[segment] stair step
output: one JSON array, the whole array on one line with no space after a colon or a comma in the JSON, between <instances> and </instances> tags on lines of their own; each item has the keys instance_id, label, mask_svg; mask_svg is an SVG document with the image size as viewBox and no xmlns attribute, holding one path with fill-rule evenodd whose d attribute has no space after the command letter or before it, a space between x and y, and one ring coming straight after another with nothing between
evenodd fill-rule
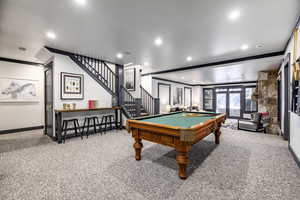
<instances>
[{"instance_id":1,"label":"stair step","mask_svg":"<svg viewBox=\"0 0 300 200\"><path fill-rule=\"evenodd\" d=\"M149 114L147 113L141 113L140 116L149 116Z\"/></svg>"}]
</instances>

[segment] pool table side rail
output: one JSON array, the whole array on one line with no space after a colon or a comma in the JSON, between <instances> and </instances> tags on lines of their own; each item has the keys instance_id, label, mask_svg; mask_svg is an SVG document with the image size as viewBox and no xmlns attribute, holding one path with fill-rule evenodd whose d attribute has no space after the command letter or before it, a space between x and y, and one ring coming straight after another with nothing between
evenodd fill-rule
<instances>
[{"instance_id":1,"label":"pool table side rail","mask_svg":"<svg viewBox=\"0 0 300 200\"><path fill-rule=\"evenodd\" d=\"M172 115L182 113L191 113L202 114L206 114L214 116L220 115L223 113L216 113L204 112L200 112L184 111L180 111L176 112L168 113L164 114L161 114L146 116L133 118L133 120L140 120L149 119L157 117Z\"/></svg>"},{"instance_id":2,"label":"pool table side rail","mask_svg":"<svg viewBox=\"0 0 300 200\"><path fill-rule=\"evenodd\" d=\"M185 138L187 139L181 138L182 141L188 141L192 140L194 144L201 140L205 137L212 133L216 132L217 129L219 129L226 119L226 115L224 114L222 114L220 115L214 119L210 119L206 121L206 123L193 126L192 129L194 129L194 133L196 133L191 136L194 138ZM181 137L183 137L182 134Z\"/></svg>"},{"instance_id":3,"label":"pool table side rail","mask_svg":"<svg viewBox=\"0 0 300 200\"><path fill-rule=\"evenodd\" d=\"M165 135L179 137L182 142L190 142L194 143L200 140L208 135L213 132L219 126L220 128L221 124L225 121L226 116L225 114L221 114L212 119L207 120L190 128L185 128L160 124L132 119L127 120L127 128L128 132L131 132L133 128L134 129L138 129L146 131L153 133L157 133Z\"/></svg>"}]
</instances>

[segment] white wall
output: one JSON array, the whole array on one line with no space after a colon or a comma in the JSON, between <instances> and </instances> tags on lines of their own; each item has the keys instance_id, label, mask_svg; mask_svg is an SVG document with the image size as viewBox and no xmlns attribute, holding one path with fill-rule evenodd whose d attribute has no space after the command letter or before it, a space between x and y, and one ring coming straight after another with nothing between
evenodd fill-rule
<instances>
[{"instance_id":1,"label":"white wall","mask_svg":"<svg viewBox=\"0 0 300 200\"><path fill-rule=\"evenodd\" d=\"M193 104L194 104L198 105L200 109L203 109L203 90L202 86L193 86L192 88L193 94L193 98L192 100Z\"/></svg>"},{"instance_id":2,"label":"white wall","mask_svg":"<svg viewBox=\"0 0 300 200\"><path fill-rule=\"evenodd\" d=\"M68 57L63 55L58 54L54 54L53 60L54 62L53 69L54 79L53 77L54 91L54 109L62 109L64 103L76 103L76 109L84 108L88 108L88 100L98 100L98 107L112 107L112 96L100 85L75 63ZM61 85L61 72L64 72L78 74L84 74L84 100L62 100L60 95ZM71 113L66 117L73 117L74 114L81 121L83 120L83 116L79 116L75 114ZM113 69L113 65L109 66ZM87 115L92 113L86 113ZM55 129L55 123L54 125L54 131ZM55 133L54 134L55 137Z\"/></svg>"},{"instance_id":3,"label":"white wall","mask_svg":"<svg viewBox=\"0 0 300 200\"><path fill-rule=\"evenodd\" d=\"M143 88L147 90L151 95L152 93L152 76L150 75L146 76L142 76L141 79L141 84Z\"/></svg>"},{"instance_id":4,"label":"white wall","mask_svg":"<svg viewBox=\"0 0 300 200\"><path fill-rule=\"evenodd\" d=\"M201 96L200 98L201 93L200 88L197 87L193 88L193 86L189 86L189 85L182 84L166 81L159 80L155 79L152 79L152 93L153 97L158 98L158 83L163 83L172 85L171 86L171 105L173 105L173 96L175 92L176 88L182 88L183 90L183 104L184 102L184 87L187 87L192 88L192 104L199 104L201 101ZM199 89L199 92L197 92L197 88ZM195 94L194 95L195 90L196 92Z\"/></svg>"},{"instance_id":5,"label":"white wall","mask_svg":"<svg viewBox=\"0 0 300 200\"><path fill-rule=\"evenodd\" d=\"M55 54L54 59L54 66L53 70L54 72L54 109L63 109L63 103L76 103L76 108L88 108L88 100L98 100L99 104L99 107L112 107L112 98L110 94L83 70L68 57L63 55ZM61 83L60 80L61 76L61 72L73 73L78 74L84 74L84 100L62 100L60 96Z\"/></svg>"},{"instance_id":6,"label":"white wall","mask_svg":"<svg viewBox=\"0 0 300 200\"><path fill-rule=\"evenodd\" d=\"M291 113L290 120L290 145L293 150L298 157L299 160L300 158L300 116L296 115L295 113Z\"/></svg>"},{"instance_id":7,"label":"white wall","mask_svg":"<svg viewBox=\"0 0 300 200\"><path fill-rule=\"evenodd\" d=\"M38 87L37 89L39 97L39 102L27 103L0 103L0 130L5 130L23 128L29 127L40 126L44 125L44 72L43 67L27 65L15 63L0 61L0 77L3 78L26 79L33 80L38 80Z\"/></svg>"}]
</instances>

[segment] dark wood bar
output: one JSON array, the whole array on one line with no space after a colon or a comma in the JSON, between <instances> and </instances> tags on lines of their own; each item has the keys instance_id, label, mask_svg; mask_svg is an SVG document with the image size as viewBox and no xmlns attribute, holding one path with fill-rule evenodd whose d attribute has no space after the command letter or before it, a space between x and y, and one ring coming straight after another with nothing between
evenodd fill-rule
<instances>
[{"instance_id":1,"label":"dark wood bar","mask_svg":"<svg viewBox=\"0 0 300 200\"><path fill-rule=\"evenodd\" d=\"M120 110L122 108L118 107L106 107L104 108L96 108L88 109L90 108L78 109L72 109L66 110L68 109L55 110L55 125L56 125L55 129L56 137L55 137L58 143L62 143L62 123L65 116L66 115L72 113L77 113L75 114L81 117L86 115L83 113L93 113L97 114L102 111L113 111L115 116L115 128L117 129L121 129L122 127L122 116Z\"/></svg>"}]
</instances>

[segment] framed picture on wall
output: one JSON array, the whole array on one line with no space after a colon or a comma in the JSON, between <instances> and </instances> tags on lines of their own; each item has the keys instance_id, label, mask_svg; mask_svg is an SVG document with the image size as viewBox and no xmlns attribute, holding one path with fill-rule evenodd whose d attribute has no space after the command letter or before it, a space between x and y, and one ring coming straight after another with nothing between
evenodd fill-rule
<instances>
[{"instance_id":1,"label":"framed picture on wall","mask_svg":"<svg viewBox=\"0 0 300 200\"><path fill-rule=\"evenodd\" d=\"M183 102L183 88L175 88L175 90L173 98L173 105L181 105L183 104L182 100Z\"/></svg>"},{"instance_id":2,"label":"framed picture on wall","mask_svg":"<svg viewBox=\"0 0 300 200\"><path fill-rule=\"evenodd\" d=\"M136 69L134 68L128 68L130 69L126 69L124 70L125 84L125 88L130 91L135 91L136 79Z\"/></svg>"},{"instance_id":3,"label":"framed picture on wall","mask_svg":"<svg viewBox=\"0 0 300 200\"><path fill-rule=\"evenodd\" d=\"M80 74L75 74L71 73L61 72L61 99L66 100L79 100L84 99L84 75Z\"/></svg>"},{"instance_id":4,"label":"framed picture on wall","mask_svg":"<svg viewBox=\"0 0 300 200\"><path fill-rule=\"evenodd\" d=\"M39 95L38 86L39 82L36 80L17 79L11 78L0 78L0 102L39 102Z\"/></svg>"}]
</instances>

